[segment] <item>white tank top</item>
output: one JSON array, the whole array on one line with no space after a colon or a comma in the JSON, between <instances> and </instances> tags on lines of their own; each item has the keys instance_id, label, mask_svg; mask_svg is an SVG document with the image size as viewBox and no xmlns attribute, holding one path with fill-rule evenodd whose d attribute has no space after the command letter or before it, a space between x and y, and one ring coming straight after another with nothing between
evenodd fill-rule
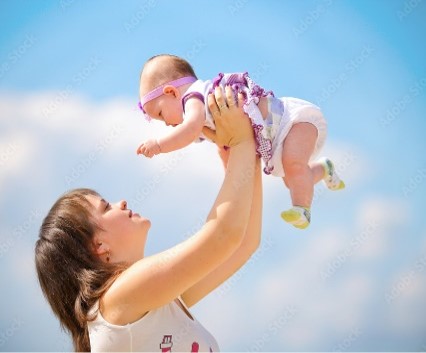
<instances>
[{"instance_id":1,"label":"white tank top","mask_svg":"<svg viewBox=\"0 0 426 353\"><path fill-rule=\"evenodd\" d=\"M93 312L98 311L94 321L88 322L88 326L91 348L91 352L122 351L179 352L218 352L219 348L217 343L213 336L195 319L190 318L175 301L169 304L149 312L142 318L135 322L123 326L111 324L104 319L98 309L99 302L90 310ZM179 300L189 313L188 309L180 298Z\"/></svg>"}]
</instances>

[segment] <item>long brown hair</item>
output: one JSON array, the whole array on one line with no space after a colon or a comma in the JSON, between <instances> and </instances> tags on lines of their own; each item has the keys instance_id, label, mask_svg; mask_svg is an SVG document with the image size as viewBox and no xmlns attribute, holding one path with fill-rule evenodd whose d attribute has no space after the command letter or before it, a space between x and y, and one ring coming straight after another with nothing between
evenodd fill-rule
<instances>
[{"instance_id":1,"label":"long brown hair","mask_svg":"<svg viewBox=\"0 0 426 353\"><path fill-rule=\"evenodd\" d=\"M43 221L35 248L35 260L38 277L42 290L54 313L59 318L61 326L71 334L75 351L90 351L90 345L87 322L94 319L89 315L89 311L96 302L106 291L118 276L125 268L125 264L106 264L95 253L92 243L95 232L102 229L93 219L91 212L91 205L87 199L87 195L100 196L92 189L75 189L61 196L52 207Z\"/></svg>"}]
</instances>

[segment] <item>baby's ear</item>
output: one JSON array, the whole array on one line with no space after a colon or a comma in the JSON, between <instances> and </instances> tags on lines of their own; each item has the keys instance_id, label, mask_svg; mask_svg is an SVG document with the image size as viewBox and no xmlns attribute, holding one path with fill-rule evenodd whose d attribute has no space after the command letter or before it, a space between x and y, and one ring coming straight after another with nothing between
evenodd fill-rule
<instances>
[{"instance_id":1,"label":"baby's ear","mask_svg":"<svg viewBox=\"0 0 426 353\"><path fill-rule=\"evenodd\" d=\"M174 95L172 96L177 97L179 96L179 92L177 88L171 85L167 85L163 87L163 94L166 95Z\"/></svg>"}]
</instances>

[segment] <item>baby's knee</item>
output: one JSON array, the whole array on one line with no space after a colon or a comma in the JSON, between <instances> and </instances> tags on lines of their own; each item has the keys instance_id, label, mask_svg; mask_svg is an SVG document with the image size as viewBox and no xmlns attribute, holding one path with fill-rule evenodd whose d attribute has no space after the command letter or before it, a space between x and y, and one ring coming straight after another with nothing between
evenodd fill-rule
<instances>
[{"instance_id":1,"label":"baby's knee","mask_svg":"<svg viewBox=\"0 0 426 353\"><path fill-rule=\"evenodd\" d=\"M300 160L293 158L283 158L283 166L284 172L286 176L292 176L299 175L305 173L308 168L309 170L309 167L307 163L301 160Z\"/></svg>"},{"instance_id":2,"label":"baby's knee","mask_svg":"<svg viewBox=\"0 0 426 353\"><path fill-rule=\"evenodd\" d=\"M287 176L285 176L282 178L285 185L289 190L290 188L290 187Z\"/></svg>"}]
</instances>

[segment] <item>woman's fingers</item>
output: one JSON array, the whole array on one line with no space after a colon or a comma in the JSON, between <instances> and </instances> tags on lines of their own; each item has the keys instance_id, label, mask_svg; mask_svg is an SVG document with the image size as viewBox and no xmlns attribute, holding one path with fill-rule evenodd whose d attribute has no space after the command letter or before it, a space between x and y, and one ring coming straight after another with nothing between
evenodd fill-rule
<instances>
[{"instance_id":1,"label":"woman's fingers","mask_svg":"<svg viewBox=\"0 0 426 353\"><path fill-rule=\"evenodd\" d=\"M213 116L215 118L219 116L220 116L220 112L218 106L216 102L215 95L213 94L209 94L208 97L208 105L209 109Z\"/></svg>"},{"instance_id":2,"label":"woman's fingers","mask_svg":"<svg viewBox=\"0 0 426 353\"><path fill-rule=\"evenodd\" d=\"M231 86L227 85L225 88L226 101L228 106L230 107L236 105L235 98L235 94Z\"/></svg>"},{"instance_id":3,"label":"woman's fingers","mask_svg":"<svg viewBox=\"0 0 426 353\"><path fill-rule=\"evenodd\" d=\"M215 94L217 104L220 111L227 109L227 105L224 98L222 89L218 86L215 89Z\"/></svg>"},{"instance_id":4,"label":"woman's fingers","mask_svg":"<svg viewBox=\"0 0 426 353\"><path fill-rule=\"evenodd\" d=\"M238 96L238 106L236 105L234 94L231 87L226 87L225 92L219 87L215 88L214 96L209 96L208 99L209 108L212 113L215 123L216 129L215 135L211 139L215 141L217 145L227 146L231 147L249 139L253 139L253 130L249 119L244 112L243 107L243 97ZM228 106L225 101L225 97L228 102ZM216 104L212 101L216 100Z\"/></svg>"},{"instance_id":5,"label":"woman's fingers","mask_svg":"<svg viewBox=\"0 0 426 353\"><path fill-rule=\"evenodd\" d=\"M241 107L243 106L244 102L244 97L242 93L238 93L237 98L238 102L238 106Z\"/></svg>"},{"instance_id":6,"label":"woman's fingers","mask_svg":"<svg viewBox=\"0 0 426 353\"><path fill-rule=\"evenodd\" d=\"M207 138L214 142L216 141L216 135L215 131L214 131L207 127L203 127L202 132Z\"/></svg>"}]
</instances>

